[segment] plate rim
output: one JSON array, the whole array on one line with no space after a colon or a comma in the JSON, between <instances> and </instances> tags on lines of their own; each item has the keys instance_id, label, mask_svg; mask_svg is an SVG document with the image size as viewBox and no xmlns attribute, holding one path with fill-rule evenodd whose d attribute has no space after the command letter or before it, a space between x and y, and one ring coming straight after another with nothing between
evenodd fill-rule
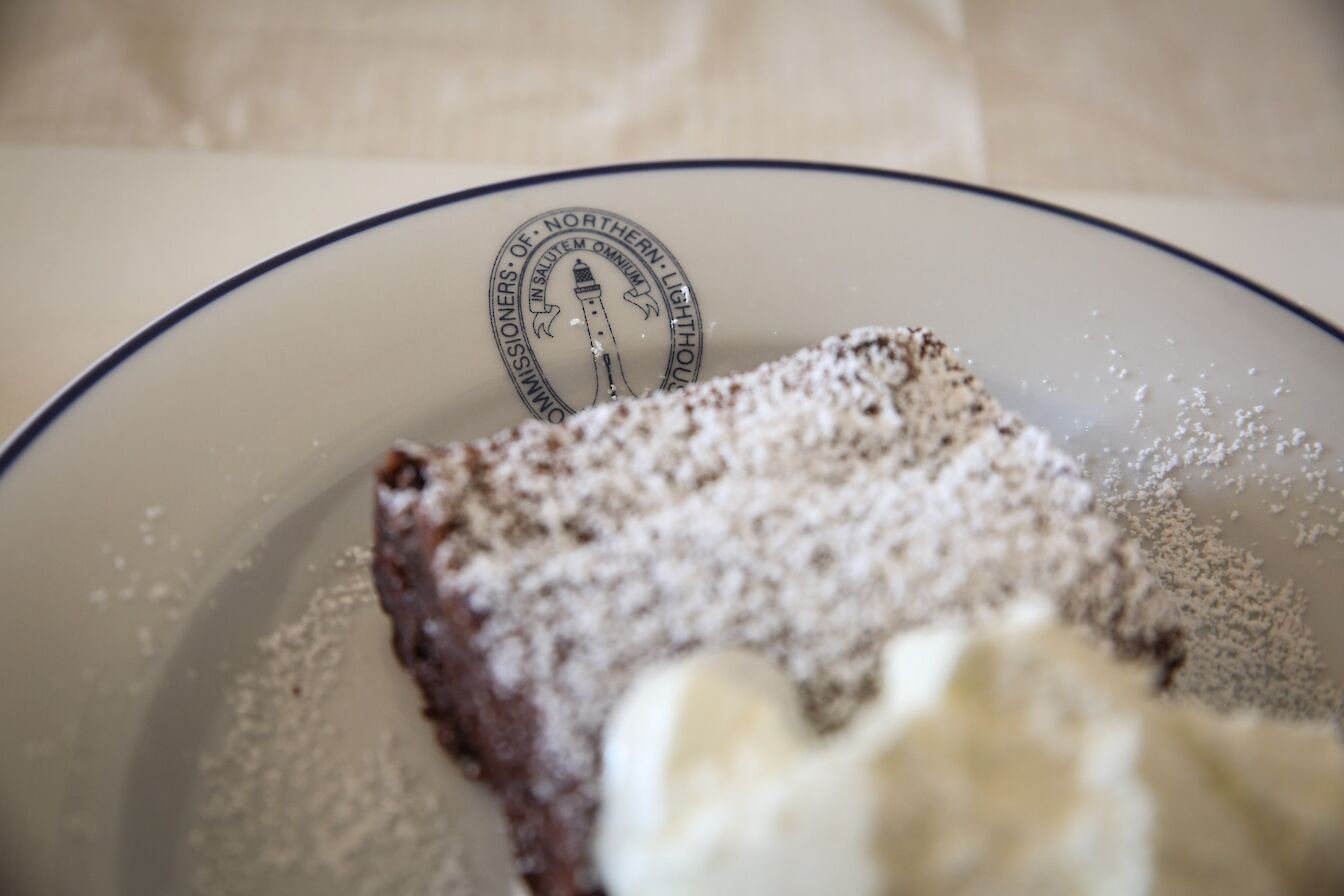
<instances>
[{"instance_id":1,"label":"plate rim","mask_svg":"<svg viewBox=\"0 0 1344 896\"><path fill-rule=\"evenodd\" d=\"M144 347L198 311L273 270L327 246L393 221L484 196L575 179L646 172L716 169L776 170L872 177L946 189L1019 205L1113 233L1191 264L1275 304L1344 343L1344 329L1289 298L1221 264L1146 233L1085 212L999 188L954 179L896 169L840 163L783 159L739 158L695 158L621 163L559 170L493 182L424 199L369 216L294 245L210 286L148 323L101 356L47 400L0 445L0 478L6 474L41 435L91 388Z\"/></svg>"}]
</instances>

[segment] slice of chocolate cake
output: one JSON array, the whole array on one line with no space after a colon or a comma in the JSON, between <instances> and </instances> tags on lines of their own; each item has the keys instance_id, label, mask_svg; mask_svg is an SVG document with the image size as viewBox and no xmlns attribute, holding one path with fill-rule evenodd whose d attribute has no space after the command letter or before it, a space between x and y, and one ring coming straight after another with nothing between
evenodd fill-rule
<instances>
[{"instance_id":1,"label":"slice of chocolate cake","mask_svg":"<svg viewBox=\"0 0 1344 896\"><path fill-rule=\"evenodd\" d=\"M531 421L487 439L437 448L402 443L392 451L379 476L374 572L383 605L395 624L395 652L420 683L443 745L499 793L510 824L520 871L538 895L598 893L589 851L598 806L600 732L611 707L637 672L650 663L702 646L754 648L789 672L800 686L809 718L824 732L841 726L874 690L881 647L894 632L935 618L982 613L1025 591L1045 595L1128 657L1150 657L1168 677L1183 657L1175 610L1142 568L1135 548L1094 506L1091 490L1070 459L1052 447L1046 434L1004 411L940 341L926 331L861 329L753 371L649 398L596 406L555 427Z\"/></svg>"}]
</instances>

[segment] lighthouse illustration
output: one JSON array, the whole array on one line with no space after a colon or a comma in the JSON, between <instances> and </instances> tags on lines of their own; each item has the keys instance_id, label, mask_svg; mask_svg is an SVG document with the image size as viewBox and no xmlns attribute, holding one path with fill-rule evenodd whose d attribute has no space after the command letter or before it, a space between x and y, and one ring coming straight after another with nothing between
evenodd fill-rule
<instances>
[{"instance_id":1,"label":"lighthouse illustration","mask_svg":"<svg viewBox=\"0 0 1344 896\"><path fill-rule=\"evenodd\" d=\"M591 269L581 258L574 263L575 296L579 301L593 359L595 381L593 403L604 397L609 400L636 395L626 379L613 330L603 302L601 285L595 280Z\"/></svg>"}]
</instances>

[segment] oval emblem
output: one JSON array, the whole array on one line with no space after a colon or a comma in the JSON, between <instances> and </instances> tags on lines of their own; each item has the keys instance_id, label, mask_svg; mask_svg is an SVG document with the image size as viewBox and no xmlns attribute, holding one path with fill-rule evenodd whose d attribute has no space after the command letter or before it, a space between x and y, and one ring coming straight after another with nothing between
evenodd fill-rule
<instances>
[{"instance_id":1,"label":"oval emblem","mask_svg":"<svg viewBox=\"0 0 1344 896\"><path fill-rule=\"evenodd\" d=\"M697 380L703 351L703 329L697 298L688 276L667 247L646 228L615 212L589 208L563 208L539 214L517 228L502 245L492 269L489 293L489 318L500 356L521 400L535 418L554 423L594 403L640 396L656 390L675 391Z\"/></svg>"}]
</instances>

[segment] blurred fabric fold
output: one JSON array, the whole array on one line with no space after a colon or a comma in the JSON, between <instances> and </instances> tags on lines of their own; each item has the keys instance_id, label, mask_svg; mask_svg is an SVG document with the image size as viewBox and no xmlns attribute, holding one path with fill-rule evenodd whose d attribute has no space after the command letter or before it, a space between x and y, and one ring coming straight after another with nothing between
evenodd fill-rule
<instances>
[{"instance_id":1,"label":"blurred fabric fold","mask_svg":"<svg viewBox=\"0 0 1344 896\"><path fill-rule=\"evenodd\" d=\"M307 0L12 0L0 4L0 142L105 145L337 156L407 158L554 167L637 159L722 155L812 158L896 167L1010 186L1051 189L1126 189L1291 199L1344 197L1344 5L1326 0L1044 0L1027 4L994 0L873 0L635 3L606 0L551 2Z\"/></svg>"}]
</instances>

